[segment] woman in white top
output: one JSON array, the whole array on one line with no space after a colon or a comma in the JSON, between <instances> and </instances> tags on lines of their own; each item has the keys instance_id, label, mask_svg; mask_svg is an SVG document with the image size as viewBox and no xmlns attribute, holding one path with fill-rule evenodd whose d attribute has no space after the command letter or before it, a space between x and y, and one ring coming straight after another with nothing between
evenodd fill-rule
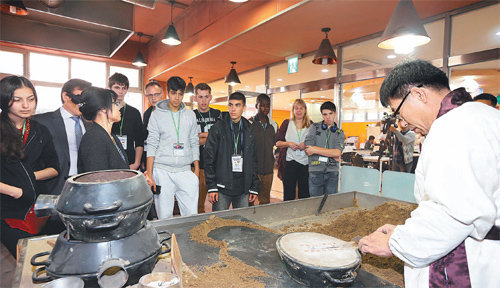
<instances>
[{"instance_id":1,"label":"woman in white top","mask_svg":"<svg viewBox=\"0 0 500 288\"><path fill-rule=\"evenodd\" d=\"M308 180L309 176L308 167L308 157L305 153L305 139L312 123L307 113L307 108L305 102L301 99L297 99L293 102L291 119L288 119L283 122L278 132L276 146L281 149L278 159L278 177L283 180L284 194L284 201L295 200L295 192L298 183L298 198L309 198L309 193Z\"/></svg>"}]
</instances>

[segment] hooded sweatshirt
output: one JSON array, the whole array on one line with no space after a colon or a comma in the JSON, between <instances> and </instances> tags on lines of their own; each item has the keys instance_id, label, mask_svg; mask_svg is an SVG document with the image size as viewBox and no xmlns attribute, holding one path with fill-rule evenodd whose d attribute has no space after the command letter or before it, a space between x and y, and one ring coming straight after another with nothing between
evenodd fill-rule
<instances>
[{"instance_id":1,"label":"hooded sweatshirt","mask_svg":"<svg viewBox=\"0 0 500 288\"><path fill-rule=\"evenodd\" d=\"M148 135L146 149L148 157L155 156L154 167L164 169L170 172L181 172L191 170L191 164L195 161L199 160L199 140L198 136L199 130L194 112L186 108L185 104L182 102L178 112L171 111L169 104L169 99L160 102L156 105L156 109L152 113L148 125ZM184 156L174 156L174 146L178 143L183 144ZM177 129L180 134L177 136Z\"/></svg>"}]
</instances>

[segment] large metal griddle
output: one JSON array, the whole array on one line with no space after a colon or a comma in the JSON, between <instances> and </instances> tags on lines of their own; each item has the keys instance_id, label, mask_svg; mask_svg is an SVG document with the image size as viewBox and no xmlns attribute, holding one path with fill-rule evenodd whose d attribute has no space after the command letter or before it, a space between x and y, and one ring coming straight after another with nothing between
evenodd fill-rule
<instances>
[{"instance_id":1,"label":"large metal griddle","mask_svg":"<svg viewBox=\"0 0 500 288\"><path fill-rule=\"evenodd\" d=\"M269 228L278 229L286 225L301 224L306 220L310 223L322 215L314 216L323 197L311 198L252 207L209 213L198 215L153 221L152 224L160 231L166 230L176 234L183 260L188 266L205 266L214 264L219 261L218 256L219 249L189 240L189 230L208 219L212 215L222 218L236 219L255 223ZM249 265L259 268L272 277L260 279L266 283L266 287L303 287L288 276L281 264L280 259L275 247L276 240L280 235L244 227L222 227L212 231L207 235L217 240L225 240L228 244L229 254ZM355 202L359 208L371 209L387 201L398 201L393 199L357 192L329 195L321 213L336 212L342 215L342 208L352 208ZM400 287L379 278L372 274L360 269L357 277L350 287Z\"/></svg>"}]
</instances>

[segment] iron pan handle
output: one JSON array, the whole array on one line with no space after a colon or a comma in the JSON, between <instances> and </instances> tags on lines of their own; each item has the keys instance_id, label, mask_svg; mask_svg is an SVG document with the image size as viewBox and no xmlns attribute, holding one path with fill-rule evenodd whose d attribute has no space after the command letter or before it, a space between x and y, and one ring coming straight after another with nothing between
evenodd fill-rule
<instances>
[{"instance_id":1,"label":"iron pan handle","mask_svg":"<svg viewBox=\"0 0 500 288\"><path fill-rule=\"evenodd\" d=\"M171 252L171 248L168 243L165 242L171 238L166 238L160 241L162 247L161 250L160 255L161 255ZM166 247L167 249L163 251L163 247Z\"/></svg>"},{"instance_id":2,"label":"iron pan handle","mask_svg":"<svg viewBox=\"0 0 500 288\"><path fill-rule=\"evenodd\" d=\"M33 283L40 283L47 282L51 280L53 280L54 279L50 276L49 275L41 277L38 277L38 274L43 271L45 271L46 274L46 266L43 266L38 268L33 272L32 279Z\"/></svg>"},{"instance_id":3,"label":"iron pan handle","mask_svg":"<svg viewBox=\"0 0 500 288\"><path fill-rule=\"evenodd\" d=\"M104 207L91 207L93 206L89 203L85 203L83 207L83 208L87 214L95 214L104 213L113 212L119 209L123 204L121 200L116 200L112 205Z\"/></svg>"},{"instance_id":4,"label":"iron pan handle","mask_svg":"<svg viewBox=\"0 0 500 288\"><path fill-rule=\"evenodd\" d=\"M116 219L112 222L105 224L98 225L94 225L92 221L91 223L91 220L86 220L84 221L84 225L87 230L94 231L107 230L114 229L119 226L123 219L124 218L123 215L119 215L121 216L116 217Z\"/></svg>"},{"instance_id":5,"label":"iron pan handle","mask_svg":"<svg viewBox=\"0 0 500 288\"><path fill-rule=\"evenodd\" d=\"M50 263L50 261L48 260L40 262L37 262L36 259L40 257L45 256L50 254L51 253L47 251L45 252L41 252L34 255L32 257L30 261L31 265L36 266L41 266L39 265L48 266Z\"/></svg>"}]
</instances>

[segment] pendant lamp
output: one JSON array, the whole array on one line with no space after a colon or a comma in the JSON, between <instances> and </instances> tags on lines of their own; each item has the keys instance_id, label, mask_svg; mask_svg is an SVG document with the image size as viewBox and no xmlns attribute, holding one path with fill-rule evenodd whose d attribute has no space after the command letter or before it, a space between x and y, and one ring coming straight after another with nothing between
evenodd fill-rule
<instances>
[{"instance_id":1,"label":"pendant lamp","mask_svg":"<svg viewBox=\"0 0 500 288\"><path fill-rule=\"evenodd\" d=\"M132 63L134 65L138 67L143 67L147 66L147 63L144 58L140 48L135 58ZM141 46L142 46L141 39L141 38L143 35L143 33L142 32L138 32L139 40Z\"/></svg>"},{"instance_id":2,"label":"pendant lamp","mask_svg":"<svg viewBox=\"0 0 500 288\"><path fill-rule=\"evenodd\" d=\"M325 39L323 39L316 53L312 62L312 63L317 64L323 65L334 64L337 62L337 59L330 42L328 38L328 33L331 29L327 27L321 29L322 32L325 33Z\"/></svg>"},{"instance_id":3,"label":"pendant lamp","mask_svg":"<svg viewBox=\"0 0 500 288\"><path fill-rule=\"evenodd\" d=\"M171 23L168 28L162 40L161 41L165 44L169 45L174 46L181 44L181 41L174 26L173 21L173 8L175 1L171 0L173 1L170 1L171 5Z\"/></svg>"},{"instance_id":4,"label":"pendant lamp","mask_svg":"<svg viewBox=\"0 0 500 288\"><path fill-rule=\"evenodd\" d=\"M386 49L394 49L396 54L407 54L412 52L414 48L428 43L430 39L417 12L413 3L411 0L400 0L393 13L378 45L379 48Z\"/></svg>"},{"instance_id":5,"label":"pendant lamp","mask_svg":"<svg viewBox=\"0 0 500 288\"><path fill-rule=\"evenodd\" d=\"M238 62L232 61L231 62L231 68L229 73L226 78L225 83L229 83L231 86L235 86L237 84L241 84L241 82L235 69L234 70L234 65Z\"/></svg>"},{"instance_id":6,"label":"pendant lamp","mask_svg":"<svg viewBox=\"0 0 500 288\"><path fill-rule=\"evenodd\" d=\"M0 2L0 10L6 13L15 15L24 16L28 15L29 13L24 4L23 1L19 0L3 0L1 1Z\"/></svg>"},{"instance_id":7,"label":"pendant lamp","mask_svg":"<svg viewBox=\"0 0 500 288\"><path fill-rule=\"evenodd\" d=\"M190 81L189 82L185 90L185 94L188 96L193 96L194 94L194 87L192 81L193 77L188 77Z\"/></svg>"}]
</instances>

